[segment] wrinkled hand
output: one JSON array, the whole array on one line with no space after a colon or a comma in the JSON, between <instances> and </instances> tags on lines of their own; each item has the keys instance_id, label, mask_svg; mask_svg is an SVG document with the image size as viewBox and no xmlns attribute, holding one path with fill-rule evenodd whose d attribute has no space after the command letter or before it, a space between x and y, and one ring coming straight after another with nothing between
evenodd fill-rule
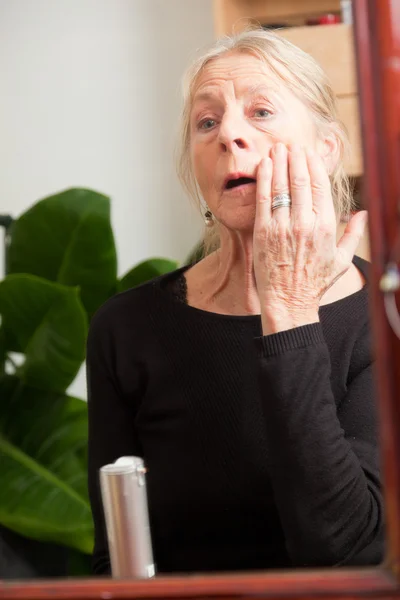
<instances>
[{"instance_id":1,"label":"wrinkled hand","mask_svg":"<svg viewBox=\"0 0 400 600\"><path fill-rule=\"evenodd\" d=\"M318 311L321 298L330 286L348 270L364 230L367 215L366 211L356 213L350 220L340 241L336 242L336 218L328 173L321 157L315 152L294 145L288 150L284 144L277 144L273 150L271 158L262 159L258 169L257 184L256 215L253 240L255 276L261 307L264 335L278 331L318 321ZM292 202L291 208L282 207L271 211L272 197L285 192L290 193Z\"/></svg>"}]
</instances>

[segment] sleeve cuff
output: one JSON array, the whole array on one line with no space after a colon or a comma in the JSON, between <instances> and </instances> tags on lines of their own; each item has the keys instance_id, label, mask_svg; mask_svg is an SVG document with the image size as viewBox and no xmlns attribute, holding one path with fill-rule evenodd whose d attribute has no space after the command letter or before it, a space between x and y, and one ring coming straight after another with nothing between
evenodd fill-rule
<instances>
[{"instance_id":1,"label":"sleeve cuff","mask_svg":"<svg viewBox=\"0 0 400 600\"><path fill-rule=\"evenodd\" d=\"M284 353L288 351L325 342L323 334L322 327L320 322L305 325L266 336L255 338L256 349L259 357L267 357Z\"/></svg>"}]
</instances>

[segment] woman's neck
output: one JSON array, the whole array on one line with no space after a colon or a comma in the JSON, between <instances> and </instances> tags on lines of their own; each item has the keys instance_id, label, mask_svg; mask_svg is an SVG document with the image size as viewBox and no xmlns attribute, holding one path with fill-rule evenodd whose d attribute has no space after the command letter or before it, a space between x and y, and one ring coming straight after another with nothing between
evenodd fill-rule
<instances>
[{"instance_id":1,"label":"woman's neck","mask_svg":"<svg viewBox=\"0 0 400 600\"><path fill-rule=\"evenodd\" d=\"M248 315L261 313L253 266L253 235L240 235L234 232L222 232L220 248L208 256L186 272L187 290L187 298L188 304L201 309L222 314L241 315ZM362 274L353 264L347 272L329 288L320 301L320 305L329 304L361 289L365 284L365 280Z\"/></svg>"},{"instance_id":2,"label":"woman's neck","mask_svg":"<svg viewBox=\"0 0 400 600\"><path fill-rule=\"evenodd\" d=\"M222 232L219 249L212 253L187 273L188 293L188 303L205 309L224 314L243 315L260 314L260 304L256 286L253 265L253 233L245 235L234 232Z\"/></svg>"}]
</instances>

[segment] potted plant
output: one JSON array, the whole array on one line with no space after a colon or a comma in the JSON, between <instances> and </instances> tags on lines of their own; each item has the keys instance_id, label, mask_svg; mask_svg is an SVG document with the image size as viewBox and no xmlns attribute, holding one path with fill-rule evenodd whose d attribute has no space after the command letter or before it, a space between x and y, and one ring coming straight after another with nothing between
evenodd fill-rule
<instances>
[{"instance_id":1,"label":"potted plant","mask_svg":"<svg viewBox=\"0 0 400 600\"><path fill-rule=\"evenodd\" d=\"M117 278L117 259L113 232L110 221L110 198L91 190L74 188L39 201L12 223L9 232L10 242L7 253L7 272L0 284L0 522L2 529L0 552L15 566L15 561L20 559L22 567L1 573L1 577L32 576L32 564L24 553L24 548L34 556L54 556L55 549L60 549L63 565L39 568L36 573L42 576L68 574L87 571L88 561L79 559L92 553L93 529L86 483L87 463L87 413L85 400L67 395L67 390L75 378L84 360L88 325L93 314L111 295L177 268L177 262L159 258L149 260L136 266L121 278Z\"/></svg>"}]
</instances>

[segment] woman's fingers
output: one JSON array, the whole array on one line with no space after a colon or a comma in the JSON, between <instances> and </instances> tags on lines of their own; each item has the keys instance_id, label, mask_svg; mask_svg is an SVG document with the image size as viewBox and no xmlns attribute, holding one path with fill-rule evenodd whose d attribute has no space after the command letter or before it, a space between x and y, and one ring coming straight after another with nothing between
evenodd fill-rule
<instances>
[{"instance_id":1,"label":"woman's fingers","mask_svg":"<svg viewBox=\"0 0 400 600\"><path fill-rule=\"evenodd\" d=\"M310 177L312 197L313 209L318 218L321 223L332 224L336 224L336 217L331 192L331 185L328 173L322 158L318 153L310 149L306 149L306 158Z\"/></svg>"},{"instance_id":2,"label":"woman's fingers","mask_svg":"<svg viewBox=\"0 0 400 600\"><path fill-rule=\"evenodd\" d=\"M340 255L341 261L344 265L349 266L353 258L359 244L364 233L368 217L367 211L359 211L351 218L346 227L343 235L337 245L338 254Z\"/></svg>"},{"instance_id":3,"label":"woman's fingers","mask_svg":"<svg viewBox=\"0 0 400 600\"><path fill-rule=\"evenodd\" d=\"M313 217L313 199L311 189L311 179L308 167L305 151L301 146L294 144L290 147L289 156L289 164L290 192L292 201L291 212L292 222L311 224Z\"/></svg>"},{"instance_id":4,"label":"woman's fingers","mask_svg":"<svg viewBox=\"0 0 400 600\"><path fill-rule=\"evenodd\" d=\"M272 178L272 159L268 157L262 159L258 167L257 174L256 206L255 232L256 231L267 226L271 220L271 200Z\"/></svg>"},{"instance_id":5,"label":"woman's fingers","mask_svg":"<svg viewBox=\"0 0 400 600\"><path fill-rule=\"evenodd\" d=\"M323 226L325 231L332 229L332 235L335 236L336 218L331 192L331 185L328 174L322 159L314 150L306 150L299 145L292 144L289 151L283 143L277 143L272 153L272 159L266 158L261 161L258 169L257 178L256 224L265 226L273 219L278 222L296 225L300 233L313 226L317 217L317 226ZM271 210L272 201L275 197L289 192L292 202L291 207L282 207Z\"/></svg>"},{"instance_id":6,"label":"woman's fingers","mask_svg":"<svg viewBox=\"0 0 400 600\"><path fill-rule=\"evenodd\" d=\"M290 194L288 162L288 151L286 147L282 142L275 145L272 154L273 169L272 180L272 202L276 196L283 194ZM290 219L290 207L280 207L273 210L272 216L279 221L284 221L288 222Z\"/></svg>"}]
</instances>

